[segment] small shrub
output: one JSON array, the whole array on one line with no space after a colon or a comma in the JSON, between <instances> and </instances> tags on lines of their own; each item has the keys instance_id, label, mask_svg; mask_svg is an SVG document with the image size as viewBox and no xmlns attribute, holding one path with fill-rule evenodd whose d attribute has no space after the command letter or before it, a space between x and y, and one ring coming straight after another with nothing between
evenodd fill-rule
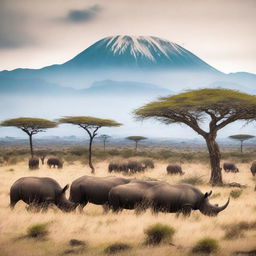
<instances>
[{"instance_id":1,"label":"small shrub","mask_svg":"<svg viewBox=\"0 0 256 256\"><path fill-rule=\"evenodd\" d=\"M180 183L184 183L194 185L200 185L204 183L203 179L199 176L194 176L186 178L185 178L180 181Z\"/></svg>"},{"instance_id":2,"label":"small shrub","mask_svg":"<svg viewBox=\"0 0 256 256\"><path fill-rule=\"evenodd\" d=\"M115 243L114 243L108 246L104 249L104 252L108 254L113 254L124 251L131 249L131 246L129 244L117 242Z\"/></svg>"},{"instance_id":3,"label":"small shrub","mask_svg":"<svg viewBox=\"0 0 256 256\"><path fill-rule=\"evenodd\" d=\"M72 239L69 241L69 245L72 246L86 246L86 242L82 241L83 240Z\"/></svg>"},{"instance_id":4,"label":"small shrub","mask_svg":"<svg viewBox=\"0 0 256 256\"><path fill-rule=\"evenodd\" d=\"M216 252L219 248L219 244L217 240L210 238L204 238L200 240L196 243L196 245L192 248L192 252L195 253L204 253L208 254Z\"/></svg>"},{"instance_id":5,"label":"small shrub","mask_svg":"<svg viewBox=\"0 0 256 256\"><path fill-rule=\"evenodd\" d=\"M8 172L12 172L16 171L12 168L5 170Z\"/></svg>"},{"instance_id":6,"label":"small shrub","mask_svg":"<svg viewBox=\"0 0 256 256\"><path fill-rule=\"evenodd\" d=\"M231 190L230 195L231 197L235 199L240 197L243 191L240 189L233 189L235 190Z\"/></svg>"},{"instance_id":7,"label":"small shrub","mask_svg":"<svg viewBox=\"0 0 256 256\"><path fill-rule=\"evenodd\" d=\"M37 238L42 238L46 236L49 232L48 231L47 224L35 224L30 226L29 226L27 230L27 235L28 237Z\"/></svg>"},{"instance_id":8,"label":"small shrub","mask_svg":"<svg viewBox=\"0 0 256 256\"><path fill-rule=\"evenodd\" d=\"M227 225L224 226L225 232L226 230L224 238L227 239L234 239L244 237L244 231L247 231L251 229L256 229L256 221L252 222L241 221L241 222L233 224Z\"/></svg>"},{"instance_id":9,"label":"small shrub","mask_svg":"<svg viewBox=\"0 0 256 256\"><path fill-rule=\"evenodd\" d=\"M162 223L158 223L148 227L144 232L146 235L146 239L145 243L151 245L156 245L161 243L164 242L172 240L172 238L175 232L175 229L167 225L161 224Z\"/></svg>"}]
</instances>

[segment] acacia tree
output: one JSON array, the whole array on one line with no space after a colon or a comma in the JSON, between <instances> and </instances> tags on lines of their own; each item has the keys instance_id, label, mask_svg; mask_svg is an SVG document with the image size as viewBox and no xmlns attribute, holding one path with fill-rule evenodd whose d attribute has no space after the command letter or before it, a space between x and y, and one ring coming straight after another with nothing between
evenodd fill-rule
<instances>
[{"instance_id":1,"label":"acacia tree","mask_svg":"<svg viewBox=\"0 0 256 256\"><path fill-rule=\"evenodd\" d=\"M59 123L65 123L70 124L77 125L82 128L88 133L89 137L89 149L88 160L90 168L92 173L95 173L95 169L92 163L92 145L94 137L97 135L97 131L102 127L117 127L122 125L122 124L115 122L117 121L107 119L103 119L94 117L86 116L68 116L58 119Z\"/></svg>"},{"instance_id":2,"label":"acacia tree","mask_svg":"<svg viewBox=\"0 0 256 256\"><path fill-rule=\"evenodd\" d=\"M146 137L142 136L130 136L125 139L131 140L135 142L135 152L137 152L138 143L139 141L147 139Z\"/></svg>"},{"instance_id":3,"label":"acacia tree","mask_svg":"<svg viewBox=\"0 0 256 256\"><path fill-rule=\"evenodd\" d=\"M256 136L245 134L239 134L235 135L232 135L228 137L235 140L239 140L240 142L240 152L243 153L243 143L246 139L247 140L254 138Z\"/></svg>"},{"instance_id":4,"label":"acacia tree","mask_svg":"<svg viewBox=\"0 0 256 256\"><path fill-rule=\"evenodd\" d=\"M45 119L37 118L24 117L20 117L20 118L9 119L4 121L0 124L1 126L12 127L16 127L20 129L26 133L29 137L30 150L32 159L34 156L34 152L33 147L32 136L40 132L44 132L45 130L49 128L53 128L57 126L56 122Z\"/></svg>"},{"instance_id":5,"label":"acacia tree","mask_svg":"<svg viewBox=\"0 0 256 256\"><path fill-rule=\"evenodd\" d=\"M248 94L226 89L202 89L198 90L194 90L167 97L163 97L156 101L148 104L134 111L138 120L150 118L154 118L166 124L177 123L183 123L190 127L205 139L209 153L211 168L211 172L210 183L213 185L219 185L223 184L220 163L220 156L221 158L219 147L216 141L217 133L220 129L233 122L239 120L251 121L256 119L256 97ZM208 122L209 129L204 130L200 125L204 122Z\"/></svg>"},{"instance_id":6,"label":"acacia tree","mask_svg":"<svg viewBox=\"0 0 256 256\"><path fill-rule=\"evenodd\" d=\"M111 139L111 136L104 134L100 135L99 138L102 139L103 143L104 152L106 147L106 142L107 142L110 137Z\"/></svg>"}]
</instances>

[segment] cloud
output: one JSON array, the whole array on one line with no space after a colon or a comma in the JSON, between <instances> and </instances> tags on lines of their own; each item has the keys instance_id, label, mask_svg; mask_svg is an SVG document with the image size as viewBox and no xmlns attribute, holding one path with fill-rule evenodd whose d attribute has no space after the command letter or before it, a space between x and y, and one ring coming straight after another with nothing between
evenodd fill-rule
<instances>
[{"instance_id":1,"label":"cloud","mask_svg":"<svg viewBox=\"0 0 256 256\"><path fill-rule=\"evenodd\" d=\"M7 4L3 4L0 9L0 49L16 48L20 48L25 46L34 44L34 39L29 32L28 26L26 25L30 22L29 21L25 14L21 12L17 12L17 11L11 8Z\"/></svg>"},{"instance_id":2,"label":"cloud","mask_svg":"<svg viewBox=\"0 0 256 256\"><path fill-rule=\"evenodd\" d=\"M94 5L92 6L87 8L83 10L70 10L68 13L66 18L64 19L67 21L75 23L82 23L90 21L94 19L98 14L101 10L101 7L98 5Z\"/></svg>"}]
</instances>

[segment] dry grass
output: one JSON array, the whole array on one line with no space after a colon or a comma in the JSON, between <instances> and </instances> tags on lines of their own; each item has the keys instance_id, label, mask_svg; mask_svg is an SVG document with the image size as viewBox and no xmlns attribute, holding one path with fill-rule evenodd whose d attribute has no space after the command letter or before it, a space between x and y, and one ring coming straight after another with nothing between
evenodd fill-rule
<instances>
[{"instance_id":1,"label":"dry grass","mask_svg":"<svg viewBox=\"0 0 256 256\"><path fill-rule=\"evenodd\" d=\"M72 239L78 239L86 242L88 246L84 254L93 256L104 255L104 249L110 244L121 241L131 245L133 249L115 254L128 256L135 255L145 256L150 255L154 256L163 255L189 255L191 249L198 240L206 237L210 237L219 241L221 249L217 255L231 255L233 251L239 251L255 249L256 230L252 229L245 233L244 237L232 240L223 239L225 232L224 226L244 221L251 222L256 222L255 191L254 192L255 182L249 170L250 165L246 163L238 164L240 172L236 174L228 173L223 173L225 182L236 182L248 185L239 198L231 200L230 204L226 210L214 218L204 216L198 211L193 212L189 218L177 217L173 214L164 214L152 215L149 211L141 215L135 215L133 211L126 210L117 215L112 213L104 214L101 207L89 204L85 209L83 215L77 212L71 213L64 213L54 208L45 213L39 213L27 212L23 202L19 202L12 212L9 208L9 188L19 178L25 176L38 176L43 177L47 176L55 179L63 186L77 178L83 175L90 175L89 168L76 162L72 165L64 164L64 169L48 169L46 165L35 171L28 171L27 163L23 162L15 165L0 167L0 255L10 256L17 255L37 256L54 255L64 255L65 251L72 255L78 253L75 249L71 250L68 242ZM181 179L200 176L205 183L197 186L204 192L213 190L213 198L209 199L213 203L224 204L233 188L221 187L210 187L207 183L209 176L209 166L205 164L183 164L183 169L187 173L183 176L167 176L166 171L166 163L156 162L156 168L143 173L134 175L139 178L165 180L172 184L179 183ZM176 231L173 241L174 246L168 244L153 248L144 245L144 229L155 223L171 225ZM34 241L30 239L16 239L26 234L27 227L38 223L49 223L48 228L49 233L45 241ZM96 176L108 176L107 169L108 162L96 163ZM214 194L218 195L214 199Z\"/></svg>"}]
</instances>

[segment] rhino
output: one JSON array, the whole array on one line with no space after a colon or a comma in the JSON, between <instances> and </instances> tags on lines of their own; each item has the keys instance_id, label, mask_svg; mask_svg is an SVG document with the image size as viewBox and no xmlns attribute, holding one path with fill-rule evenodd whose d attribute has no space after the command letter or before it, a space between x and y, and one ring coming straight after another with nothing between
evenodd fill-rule
<instances>
[{"instance_id":1,"label":"rhino","mask_svg":"<svg viewBox=\"0 0 256 256\"><path fill-rule=\"evenodd\" d=\"M68 200L65 196L65 192L68 188L68 184L63 188L53 179L46 177L22 177L13 184L10 189L10 206L12 210L18 201L22 200L31 207L34 207L38 209L46 210L50 204L54 204L60 209L67 212L71 211L75 209L76 205Z\"/></svg>"},{"instance_id":2,"label":"rhino","mask_svg":"<svg viewBox=\"0 0 256 256\"><path fill-rule=\"evenodd\" d=\"M154 169L155 167L154 162L150 159L145 159L140 162L147 168Z\"/></svg>"},{"instance_id":3,"label":"rhino","mask_svg":"<svg viewBox=\"0 0 256 256\"><path fill-rule=\"evenodd\" d=\"M234 163L226 162L223 164L223 167L226 172L233 172L234 173L239 172L239 170Z\"/></svg>"},{"instance_id":4,"label":"rhino","mask_svg":"<svg viewBox=\"0 0 256 256\"><path fill-rule=\"evenodd\" d=\"M255 176L256 174L256 161L254 161L251 166L250 169L253 176Z\"/></svg>"},{"instance_id":5,"label":"rhino","mask_svg":"<svg viewBox=\"0 0 256 256\"><path fill-rule=\"evenodd\" d=\"M180 165L172 164L171 164L167 166L166 171L167 169L167 174L172 175L178 174L182 175L186 174L182 171L182 169Z\"/></svg>"},{"instance_id":6,"label":"rhino","mask_svg":"<svg viewBox=\"0 0 256 256\"><path fill-rule=\"evenodd\" d=\"M164 183L165 182L153 181L145 181L134 179L129 183L121 185L119 185L111 189L109 193L109 206L112 211L117 213L118 212L122 211L124 209L135 209L136 213L140 213L146 209L144 204L146 191L150 187Z\"/></svg>"},{"instance_id":7,"label":"rhino","mask_svg":"<svg viewBox=\"0 0 256 256\"><path fill-rule=\"evenodd\" d=\"M72 182L70 190L70 196L69 200L79 206L81 212L88 202L98 205L102 205L105 211L109 210L108 209L108 194L111 189L117 185L129 183L132 179L128 179L119 177L110 176L106 177L83 176Z\"/></svg>"},{"instance_id":8,"label":"rhino","mask_svg":"<svg viewBox=\"0 0 256 256\"><path fill-rule=\"evenodd\" d=\"M48 159L47 162L48 167L50 168L54 167L52 168L58 167L56 168L61 169L63 166L63 164L59 158L56 157L52 157Z\"/></svg>"},{"instance_id":9,"label":"rhino","mask_svg":"<svg viewBox=\"0 0 256 256\"><path fill-rule=\"evenodd\" d=\"M34 170L39 169L39 158L33 157L34 158L30 158L28 163L29 167L30 170Z\"/></svg>"},{"instance_id":10,"label":"rhino","mask_svg":"<svg viewBox=\"0 0 256 256\"><path fill-rule=\"evenodd\" d=\"M152 210L153 213L161 212L176 213L181 213L185 215L185 216L189 216L192 210L199 210L203 214L209 216L217 216L219 212L223 211L228 205L230 200L229 198L224 205L220 207L217 205L213 205L209 203L209 197L212 193L212 191L203 193L195 187L191 185L186 184L174 185L166 184L162 184L151 187L147 190L145 197L147 202L146 203Z\"/></svg>"}]
</instances>

